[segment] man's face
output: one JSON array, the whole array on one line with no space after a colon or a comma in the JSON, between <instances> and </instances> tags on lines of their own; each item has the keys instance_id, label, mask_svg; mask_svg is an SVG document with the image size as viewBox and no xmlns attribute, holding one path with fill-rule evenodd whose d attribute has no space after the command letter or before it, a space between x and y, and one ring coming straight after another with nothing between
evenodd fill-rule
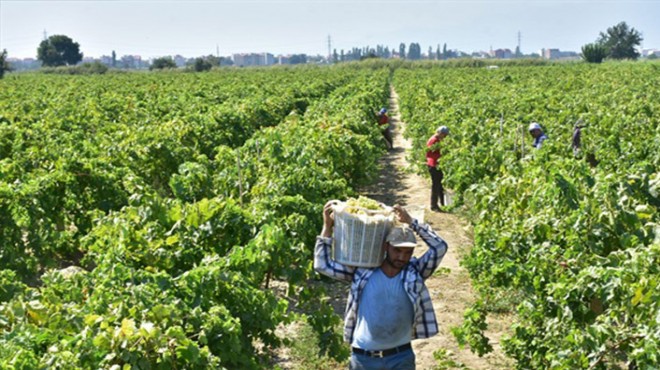
<instances>
[{"instance_id":1,"label":"man's face","mask_svg":"<svg viewBox=\"0 0 660 370\"><path fill-rule=\"evenodd\" d=\"M530 130L530 134L535 138L536 138L541 135L541 130L539 129L532 129L534 130Z\"/></svg>"},{"instance_id":2,"label":"man's face","mask_svg":"<svg viewBox=\"0 0 660 370\"><path fill-rule=\"evenodd\" d=\"M407 265L411 258L415 249L411 247L395 247L391 246L388 242L385 243L386 251L386 260L388 264L397 269L401 269Z\"/></svg>"},{"instance_id":3,"label":"man's face","mask_svg":"<svg viewBox=\"0 0 660 370\"><path fill-rule=\"evenodd\" d=\"M438 136L439 139L442 140L447 136L447 133L439 133Z\"/></svg>"}]
</instances>

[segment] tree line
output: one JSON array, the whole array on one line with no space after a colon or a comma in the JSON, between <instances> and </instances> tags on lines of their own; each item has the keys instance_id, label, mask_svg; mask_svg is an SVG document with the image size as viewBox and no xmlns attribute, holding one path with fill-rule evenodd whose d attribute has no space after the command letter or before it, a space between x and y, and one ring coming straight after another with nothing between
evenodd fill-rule
<instances>
[{"instance_id":1,"label":"tree line","mask_svg":"<svg viewBox=\"0 0 660 370\"><path fill-rule=\"evenodd\" d=\"M601 32L597 40L593 43L586 44L582 48L582 56L585 61L591 63L601 63L605 58L614 59L626 59L637 60L641 54L637 51L636 47L640 45L643 40L641 33L634 28L629 27L624 21L607 29L607 32Z\"/></svg>"},{"instance_id":2,"label":"tree line","mask_svg":"<svg viewBox=\"0 0 660 370\"><path fill-rule=\"evenodd\" d=\"M625 59L636 60L641 56L637 49L643 40L642 34L634 28L628 26L626 22L622 22L609 28L604 32L600 32L598 39L593 43L586 44L581 49L581 57L585 62L594 63L601 63L604 59L620 60ZM375 48L368 46L360 48L354 47L346 52L342 49L338 54L336 48L333 52L332 59L333 63L362 60L372 58L382 58L387 59L396 56L402 59L415 60L423 59L420 44L413 42L406 48L406 43L400 43L398 50L377 44ZM460 52L446 49L448 44L444 43L441 51L439 43L435 49L430 45L425 59L438 60L443 60L460 57ZM515 57L523 57L520 49L516 46Z\"/></svg>"},{"instance_id":3,"label":"tree line","mask_svg":"<svg viewBox=\"0 0 660 370\"><path fill-rule=\"evenodd\" d=\"M388 47L383 45L377 45L375 48L370 46L360 47L354 47L346 51L342 49L338 52L337 49L333 49L332 60L334 63L351 61L356 61L373 58L379 58L388 59L397 56L400 58L412 60L419 60L424 59L422 52L421 45L415 42L411 43L406 48L406 44L402 42L397 49ZM430 46L426 55L426 59L438 60L442 60L459 57L459 53L453 50L448 50L446 42L441 49L439 43L435 50Z\"/></svg>"},{"instance_id":4,"label":"tree line","mask_svg":"<svg viewBox=\"0 0 660 370\"><path fill-rule=\"evenodd\" d=\"M642 34L625 22L621 22L601 33L595 42L584 45L581 49L581 56L584 61L591 63L600 63L606 59L620 60L625 59L636 60L641 56L637 49L643 40ZM74 66L81 62L83 57L79 44L66 35L53 35L41 42L37 50L37 59L46 67ZM406 44L401 42L397 50L381 45L374 47L366 46L361 48L355 47L346 52L342 49L339 54L335 48L331 57L333 63L363 60L373 58L393 58L396 54L399 58L411 60L422 60L422 49L419 43L410 43L406 49ZM206 71L216 66L233 65L231 59L211 55L203 57L196 58L188 68L195 71ZM426 55L428 59L443 60L459 57L459 52L446 49L448 44L444 43L441 50L439 43L435 50L430 45ZM157 69L176 68L176 64L171 57L156 58L151 65L150 70ZM11 71L11 67L7 61L7 51L3 50L0 54L0 78L4 77L4 72ZM97 73L103 73L107 70L106 66L97 63L82 69L88 72ZM305 63L304 54L298 54L294 56L297 63ZM115 67L116 59L116 53L112 51L112 66ZM520 49L516 48L516 56L522 56Z\"/></svg>"}]
</instances>

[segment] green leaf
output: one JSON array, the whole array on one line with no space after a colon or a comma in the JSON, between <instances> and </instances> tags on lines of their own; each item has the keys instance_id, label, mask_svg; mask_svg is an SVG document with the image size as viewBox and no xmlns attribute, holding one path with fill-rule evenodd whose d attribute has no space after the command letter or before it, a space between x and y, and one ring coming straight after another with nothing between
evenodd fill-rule
<instances>
[{"instance_id":1,"label":"green leaf","mask_svg":"<svg viewBox=\"0 0 660 370\"><path fill-rule=\"evenodd\" d=\"M177 234L170 236L166 239L166 244L169 246L171 246L179 242L179 235Z\"/></svg>"}]
</instances>

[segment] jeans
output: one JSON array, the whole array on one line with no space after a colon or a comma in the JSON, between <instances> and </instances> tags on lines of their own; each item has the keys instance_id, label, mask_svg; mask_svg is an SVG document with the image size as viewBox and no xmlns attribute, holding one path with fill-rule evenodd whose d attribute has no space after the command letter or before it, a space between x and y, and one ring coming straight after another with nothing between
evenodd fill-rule
<instances>
[{"instance_id":1,"label":"jeans","mask_svg":"<svg viewBox=\"0 0 660 370\"><path fill-rule=\"evenodd\" d=\"M438 208L438 200L442 206L444 206L444 190L442 182L444 176L442 171L433 166L428 166L429 172L431 176L432 183L431 196L431 208Z\"/></svg>"},{"instance_id":2,"label":"jeans","mask_svg":"<svg viewBox=\"0 0 660 370\"><path fill-rule=\"evenodd\" d=\"M410 349L405 351L381 358L353 353L351 355L349 367L350 370L415 370L415 355L412 349Z\"/></svg>"}]
</instances>

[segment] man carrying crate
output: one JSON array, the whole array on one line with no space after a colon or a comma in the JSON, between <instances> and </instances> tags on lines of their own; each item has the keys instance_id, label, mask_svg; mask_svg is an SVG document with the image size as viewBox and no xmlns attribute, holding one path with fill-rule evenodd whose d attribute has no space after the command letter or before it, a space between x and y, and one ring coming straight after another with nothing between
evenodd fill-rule
<instances>
[{"instance_id":1,"label":"man carrying crate","mask_svg":"<svg viewBox=\"0 0 660 370\"><path fill-rule=\"evenodd\" d=\"M315 247L314 267L316 271L337 280L351 282L345 317L344 339L353 347L349 369L395 369L400 370L415 369L415 356L410 343L414 339L431 337L439 331L429 292L424 282L438 267L448 248L447 243L426 224L421 224L410 216L405 209L397 205L393 207L397 220L404 225L392 227L383 244L386 254L380 266L370 268L347 266L331 259L332 240L334 223L333 200L324 205L323 215L324 225ZM415 232L430 248L419 258L412 256L416 241Z\"/></svg>"}]
</instances>

